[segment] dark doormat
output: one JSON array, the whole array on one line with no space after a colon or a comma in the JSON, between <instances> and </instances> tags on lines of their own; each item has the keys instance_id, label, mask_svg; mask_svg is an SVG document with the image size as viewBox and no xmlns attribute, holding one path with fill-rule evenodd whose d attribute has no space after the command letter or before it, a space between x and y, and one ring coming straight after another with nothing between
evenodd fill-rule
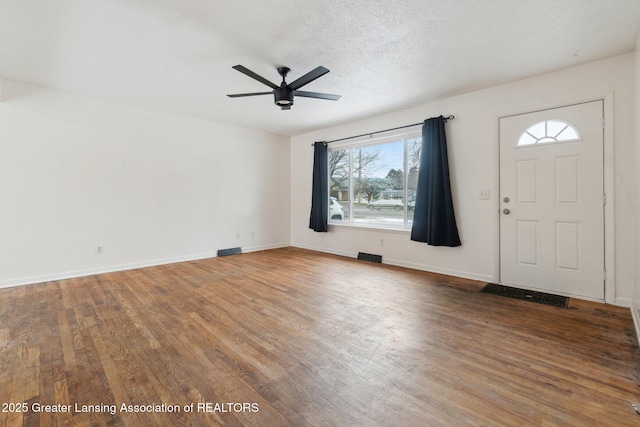
<instances>
[{"instance_id":1,"label":"dark doormat","mask_svg":"<svg viewBox=\"0 0 640 427\"><path fill-rule=\"evenodd\" d=\"M562 308L568 308L569 297L560 296L541 292L533 291L495 284L489 283L481 291L481 292L493 294L511 298L519 299Z\"/></svg>"}]
</instances>

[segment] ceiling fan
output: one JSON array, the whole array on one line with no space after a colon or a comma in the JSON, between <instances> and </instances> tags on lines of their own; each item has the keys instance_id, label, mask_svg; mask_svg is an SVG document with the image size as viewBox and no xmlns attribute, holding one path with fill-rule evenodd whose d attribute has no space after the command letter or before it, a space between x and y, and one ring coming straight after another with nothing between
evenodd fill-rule
<instances>
[{"instance_id":1,"label":"ceiling fan","mask_svg":"<svg viewBox=\"0 0 640 427\"><path fill-rule=\"evenodd\" d=\"M287 84L285 79L290 70L288 67L278 67L277 70L282 77L282 82L279 86L241 65L237 65L232 67L238 71L272 88L274 91L266 92L235 94L226 95L230 98L274 94L275 105L280 106L282 110L290 110L294 102L294 96L332 100L336 101L341 97L340 95L303 91L297 90L301 87L313 81L329 72L327 68L320 66L311 71L294 81Z\"/></svg>"}]
</instances>

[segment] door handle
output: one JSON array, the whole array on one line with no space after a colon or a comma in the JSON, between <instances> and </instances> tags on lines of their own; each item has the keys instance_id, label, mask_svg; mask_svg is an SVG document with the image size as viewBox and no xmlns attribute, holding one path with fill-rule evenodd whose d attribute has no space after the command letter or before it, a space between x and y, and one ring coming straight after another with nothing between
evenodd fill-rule
<instances>
[{"instance_id":1,"label":"door handle","mask_svg":"<svg viewBox=\"0 0 640 427\"><path fill-rule=\"evenodd\" d=\"M506 215L509 215L510 214L510 210L506 208L504 209L503 209L502 213Z\"/></svg>"}]
</instances>

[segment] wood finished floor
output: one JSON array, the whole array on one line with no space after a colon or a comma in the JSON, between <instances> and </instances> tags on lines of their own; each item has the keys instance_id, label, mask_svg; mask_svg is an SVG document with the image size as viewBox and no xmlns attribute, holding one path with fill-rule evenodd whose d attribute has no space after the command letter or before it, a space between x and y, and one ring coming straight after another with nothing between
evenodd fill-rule
<instances>
[{"instance_id":1,"label":"wood finished floor","mask_svg":"<svg viewBox=\"0 0 640 427\"><path fill-rule=\"evenodd\" d=\"M0 425L157 426L203 425L248 426L457 426L461 425L508 426L640 426L631 404L640 402L640 357L629 309L572 299L568 310L480 293L476 282L359 261L298 249L287 248L60 281L0 290L0 402L6 411L11 403L27 403L29 412L0 412ZM37 404L60 405L117 405L116 413L33 412ZM194 405L194 413L149 413L120 411L122 405ZM198 402L216 404L231 412L196 412ZM230 408L228 403L249 404Z\"/></svg>"}]
</instances>

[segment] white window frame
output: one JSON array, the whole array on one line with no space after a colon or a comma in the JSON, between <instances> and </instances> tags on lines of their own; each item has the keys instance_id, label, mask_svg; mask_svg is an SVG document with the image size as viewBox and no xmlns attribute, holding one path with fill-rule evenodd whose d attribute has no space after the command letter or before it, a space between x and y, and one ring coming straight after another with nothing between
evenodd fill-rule
<instances>
[{"instance_id":1,"label":"white window frame","mask_svg":"<svg viewBox=\"0 0 640 427\"><path fill-rule=\"evenodd\" d=\"M422 134L420 130L401 133L374 138L369 138L348 142L334 143L328 146L328 152L345 150L349 150L349 210L348 219L338 220L333 220L329 218L329 224L340 226L360 228L385 229L410 231L413 223L408 217L408 162L409 140L422 139ZM354 221L354 188L355 180L353 174L354 150L356 149L383 145L398 142L403 142L403 160L402 164L403 172L403 210L402 224L367 222L362 220ZM328 171L329 188L331 188L331 171Z\"/></svg>"}]
</instances>

